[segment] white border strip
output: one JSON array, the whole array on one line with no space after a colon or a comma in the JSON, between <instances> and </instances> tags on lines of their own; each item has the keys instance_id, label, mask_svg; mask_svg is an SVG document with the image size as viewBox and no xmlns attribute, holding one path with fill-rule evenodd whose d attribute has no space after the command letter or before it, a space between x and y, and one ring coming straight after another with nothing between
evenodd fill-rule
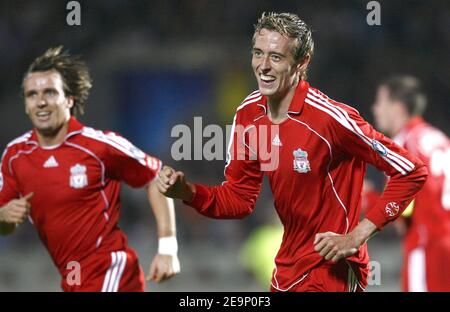
<instances>
[{"instance_id":1,"label":"white border strip","mask_svg":"<svg viewBox=\"0 0 450 312\"><path fill-rule=\"evenodd\" d=\"M117 292L119 288L120 281L122 277L126 264L127 256L125 251L118 251L114 252L111 252L111 265L108 269L106 273L101 292Z\"/></svg>"}]
</instances>

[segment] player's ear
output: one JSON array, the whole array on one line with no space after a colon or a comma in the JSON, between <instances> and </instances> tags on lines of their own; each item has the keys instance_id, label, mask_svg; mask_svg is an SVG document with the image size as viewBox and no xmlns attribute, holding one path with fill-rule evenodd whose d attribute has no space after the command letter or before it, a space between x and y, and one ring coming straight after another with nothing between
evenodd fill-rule
<instances>
[{"instance_id":1,"label":"player's ear","mask_svg":"<svg viewBox=\"0 0 450 312\"><path fill-rule=\"evenodd\" d=\"M68 96L67 99L67 106L70 110L74 105L74 97L72 96Z\"/></svg>"},{"instance_id":2,"label":"player's ear","mask_svg":"<svg viewBox=\"0 0 450 312\"><path fill-rule=\"evenodd\" d=\"M26 101L24 101L25 103L24 102L25 113L28 115L30 112L28 107Z\"/></svg>"},{"instance_id":3,"label":"player's ear","mask_svg":"<svg viewBox=\"0 0 450 312\"><path fill-rule=\"evenodd\" d=\"M300 61L297 65L297 71L301 73L302 72L306 71L307 68L309 64L311 59L310 55L308 55Z\"/></svg>"}]
</instances>

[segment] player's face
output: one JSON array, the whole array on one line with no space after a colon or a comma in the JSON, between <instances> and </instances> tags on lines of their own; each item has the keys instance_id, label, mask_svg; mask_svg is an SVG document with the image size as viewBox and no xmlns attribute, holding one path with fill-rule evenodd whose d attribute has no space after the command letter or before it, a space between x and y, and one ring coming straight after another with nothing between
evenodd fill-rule
<instances>
[{"instance_id":1,"label":"player's face","mask_svg":"<svg viewBox=\"0 0 450 312\"><path fill-rule=\"evenodd\" d=\"M373 115L374 113L375 124L378 129L379 130L387 134L392 135L394 130L396 127L397 120L399 117L400 110L399 109L400 107L397 102L392 100L389 95L389 91L385 86L380 86L377 91L375 101L372 107Z\"/></svg>"},{"instance_id":2,"label":"player's face","mask_svg":"<svg viewBox=\"0 0 450 312\"><path fill-rule=\"evenodd\" d=\"M30 73L24 80L24 88L25 108L26 112L37 131L44 135L49 136L56 135L62 127L70 118L70 109L73 104L72 98L65 96L62 77L57 71L51 70L47 71Z\"/></svg>"},{"instance_id":3,"label":"player's face","mask_svg":"<svg viewBox=\"0 0 450 312\"><path fill-rule=\"evenodd\" d=\"M254 45L252 51L252 66L259 86L259 90L263 95L274 98L282 98L291 88L295 88L298 82L300 65L294 61L291 49L294 43L294 39L286 37L277 32L263 29L259 33L255 33L254 38Z\"/></svg>"}]
</instances>

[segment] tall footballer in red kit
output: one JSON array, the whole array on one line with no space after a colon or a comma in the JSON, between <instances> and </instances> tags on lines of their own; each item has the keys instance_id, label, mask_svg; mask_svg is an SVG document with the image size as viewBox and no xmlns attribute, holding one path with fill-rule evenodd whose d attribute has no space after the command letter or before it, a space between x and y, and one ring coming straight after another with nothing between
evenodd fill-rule
<instances>
[{"instance_id":1,"label":"tall footballer in red kit","mask_svg":"<svg viewBox=\"0 0 450 312\"><path fill-rule=\"evenodd\" d=\"M104 132L85 126L73 116L81 112L92 83L85 63L78 57L72 56L60 48L52 48L33 62L24 76L23 91L26 112L33 125L33 129L8 144L1 159L0 189L0 230L2 234L9 234L28 217L33 224L62 277L61 286L64 291L143 291L145 286L143 273L135 251L128 246L126 234L118 227L121 207L120 192L121 181L133 187L145 187L156 218L160 240L159 252L152 262L148 278L159 282L179 273L173 204L157 191L154 179L161 166L161 161L144 153L124 138L113 132ZM79 279L73 277L73 268L79 268Z\"/></svg>"},{"instance_id":2,"label":"tall footballer in red kit","mask_svg":"<svg viewBox=\"0 0 450 312\"><path fill-rule=\"evenodd\" d=\"M388 135L392 137L394 141L405 148L413 155L421 159L429 169L429 177L423 188L416 196L409 210L396 222L404 228L403 246L402 287L403 291L450 291L450 268L449 264L450 254L450 140L443 132L429 124L421 116L426 108L426 97L417 78L403 75L388 78L379 85L373 110L377 127Z\"/></svg>"},{"instance_id":3,"label":"tall footballer in red kit","mask_svg":"<svg viewBox=\"0 0 450 312\"><path fill-rule=\"evenodd\" d=\"M165 166L159 173L158 186L161 192L167 196L181 199L200 213L211 218L227 219L240 218L251 214L260 190L264 173L268 176L274 197L274 205L284 227L284 233L281 246L276 257L271 287L271 291L363 291L367 284L368 264L367 241L371 235L399 216L422 186L427 176L427 171L423 163L388 138L377 132L359 114L355 109L331 99L306 81L306 71L313 53L314 46L310 28L296 15L289 13L271 13L262 15L255 27L252 52L252 65L258 84L258 90L250 94L237 109L233 124L233 135L229 146L225 174L226 180L221 186L208 186L188 182L183 172ZM366 163L370 163L391 177L384 194L367 213L364 220L359 221L360 199Z\"/></svg>"}]
</instances>

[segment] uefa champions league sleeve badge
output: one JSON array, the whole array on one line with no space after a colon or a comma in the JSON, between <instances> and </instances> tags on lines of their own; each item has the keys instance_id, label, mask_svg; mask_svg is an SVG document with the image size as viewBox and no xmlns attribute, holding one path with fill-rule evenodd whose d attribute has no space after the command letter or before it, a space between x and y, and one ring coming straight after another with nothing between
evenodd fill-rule
<instances>
[{"instance_id":1,"label":"uefa champions league sleeve badge","mask_svg":"<svg viewBox=\"0 0 450 312\"><path fill-rule=\"evenodd\" d=\"M387 149L383 144L378 141L374 139L373 141L372 139L372 146L373 150L374 150L382 156L386 156L388 154L388 150Z\"/></svg>"},{"instance_id":2,"label":"uefa champions league sleeve badge","mask_svg":"<svg viewBox=\"0 0 450 312\"><path fill-rule=\"evenodd\" d=\"M293 152L294 159L293 162L293 167L294 171L296 171L300 173L306 173L310 171L311 171L310 164L308 160L308 153L305 151L301 151L301 147Z\"/></svg>"}]
</instances>

